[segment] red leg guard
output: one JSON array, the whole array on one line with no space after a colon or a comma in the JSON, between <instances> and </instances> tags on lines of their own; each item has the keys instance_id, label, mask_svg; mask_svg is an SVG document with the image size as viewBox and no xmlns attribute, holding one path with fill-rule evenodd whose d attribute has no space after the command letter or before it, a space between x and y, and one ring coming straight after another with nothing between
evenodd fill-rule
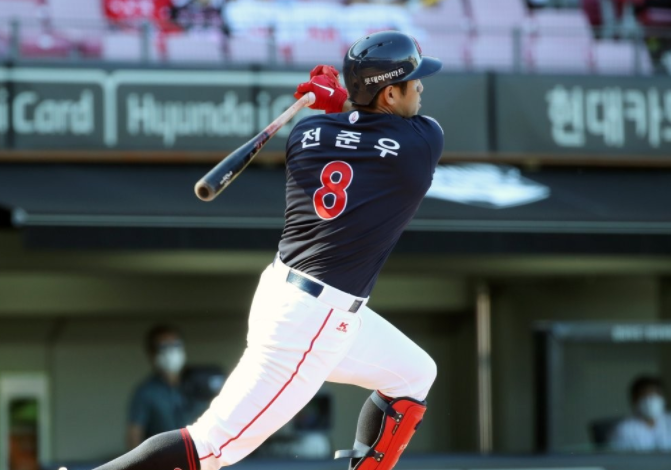
<instances>
[{"instance_id":1,"label":"red leg guard","mask_svg":"<svg viewBox=\"0 0 671 470\"><path fill-rule=\"evenodd\" d=\"M397 398L387 402L376 393L371 397L377 406L383 410L384 414L380 432L374 444L369 448L358 443L354 451L337 453L335 457L349 457L361 459L354 468L354 470L391 470L396 464L421 422L426 409L425 403L409 398Z\"/></svg>"}]
</instances>

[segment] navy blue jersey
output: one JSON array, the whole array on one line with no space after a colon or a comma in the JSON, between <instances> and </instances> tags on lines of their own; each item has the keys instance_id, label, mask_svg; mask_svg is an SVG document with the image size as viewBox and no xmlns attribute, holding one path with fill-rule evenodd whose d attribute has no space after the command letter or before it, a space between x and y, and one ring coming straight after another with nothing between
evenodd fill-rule
<instances>
[{"instance_id":1,"label":"navy blue jersey","mask_svg":"<svg viewBox=\"0 0 671 470\"><path fill-rule=\"evenodd\" d=\"M382 267L406 226L414 215L430 186L434 171L443 149L443 132L435 120L421 116L405 118L396 115L351 111L346 113L317 115L305 118L295 126L287 141L286 167L287 177L285 226L279 246L280 256L284 263L352 295L367 297L372 289Z\"/></svg>"}]
</instances>

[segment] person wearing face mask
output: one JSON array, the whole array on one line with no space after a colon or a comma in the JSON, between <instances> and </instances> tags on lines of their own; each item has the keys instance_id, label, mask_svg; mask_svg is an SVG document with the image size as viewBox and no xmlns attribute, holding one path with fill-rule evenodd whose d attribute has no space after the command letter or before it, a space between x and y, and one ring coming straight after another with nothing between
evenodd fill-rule
<instances>
[{"instance_id":1,"label":"person wearing face mask","mask_svg":"<svg viewBox=\"0 0 671 470\"><path fill-rule=\"evenodd\" d=\"M166 325L158 325L151 329L146 335L146 350L152 365L153 373L136 387L130 403L127 436L127 443L129 448L134 448L148 438L160 433L184 427L193 418L190 414L187 400L181 388L182 382L182 373L186 360L183 338L176 328Z\"/></svg>"},{"instance_id":2,"label":"person wearing face mask","mask_svg":"<svg viewBox=\"0 0 671 470\"><path fill-rule=\"evenodd\" d=\"M630 390L630 397L634 414L618 424L611 435L610 444L612 450L638 452L671 452L671 414L667 413L662 381L658 377L642 376L632 382Z\"/></svg>"}]
</instances>

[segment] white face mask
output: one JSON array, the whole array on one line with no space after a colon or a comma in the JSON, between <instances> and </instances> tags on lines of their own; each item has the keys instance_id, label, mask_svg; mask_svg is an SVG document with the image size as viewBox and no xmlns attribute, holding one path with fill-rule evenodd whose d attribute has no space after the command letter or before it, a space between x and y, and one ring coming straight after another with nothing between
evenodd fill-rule
<instances>
[{"instance_id":1,"label":"white face mask","mask_svg":"<svg viewBox=\"0 0 671 470\"><path fill-rule=\"evenodd\" d=\"M157 355L155 361L155 365L162 371L166 373L177 373L181 371L186 361L186 355L183 347L174 346L172 347L168 347L160 350Z\"/></svg>"},{"instance_id":2,"label":"white face mask","mask_svg":"<svg viewBox=\"0 0 671 470\"><path fill-rule=\"evenodd\" d=\"M665 399L659 395L655 394L646 397L639 401L637 409L640 414L645 417L649 419L656 420L664 415L665 411Z\"/></svg>"}]
</instances>

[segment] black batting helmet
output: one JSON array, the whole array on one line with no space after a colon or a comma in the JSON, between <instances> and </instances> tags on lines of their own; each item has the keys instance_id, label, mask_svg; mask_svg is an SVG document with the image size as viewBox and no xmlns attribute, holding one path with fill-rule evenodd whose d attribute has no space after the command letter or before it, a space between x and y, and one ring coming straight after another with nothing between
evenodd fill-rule
<instances>
[{"instance_id":1,"label":"black batting helmet","mask_svg":"<svg viewBox=\"0 0 671 470\"><path fill-rule=\"evenodd\" d=\"M438 59L431 57L423 57L418 43L410 36L397 31L384 31L365 36L354 43L348 51L344 59L343 72L350 101L356 105L367 106L372 102L378 91L389 85L428 76L437 72L442 68L442 63Z\"/></svg>"}]
</instances>

